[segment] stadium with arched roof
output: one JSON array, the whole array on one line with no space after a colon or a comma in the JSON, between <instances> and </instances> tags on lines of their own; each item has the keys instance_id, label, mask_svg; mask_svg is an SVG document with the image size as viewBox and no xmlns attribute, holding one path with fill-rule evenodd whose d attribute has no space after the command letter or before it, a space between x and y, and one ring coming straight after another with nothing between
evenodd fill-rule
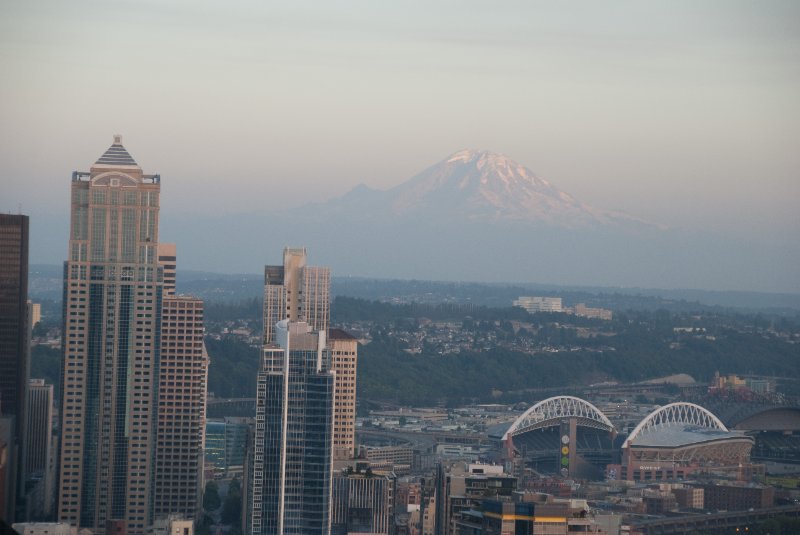
<instances>
[{"instance_id":1,"label":"stadium with arched roof","mask_svg":"<svg viewBox=\"0 0 800 535\"><path fill-rule=\"evenodd\" d=\"M729 430L719 418L705 408L692 403L680 402L662 406L643 419L625 439L622 450L621 478L631 480L666 480L683 478L698 470L726 471L738 469L749 462L753 439L742 432Z\"/></svg>"},{"instance_id":2,"label":"stadium with arched roof","mask_svg":"<svg viewBox=\"0 0 800 535\"><path fill-rule=\"evenodd\" d=\"M564 475L587 477L600 477L604 468L614 459L614 440L617 431L611 421L596 407L588 401L572 396L555 396L538 402L529 408L512 423L497 430L492 436L503 441L507 456L524 459L526 466L540 473L560 473Z\"/></svg>"}]
</instances>

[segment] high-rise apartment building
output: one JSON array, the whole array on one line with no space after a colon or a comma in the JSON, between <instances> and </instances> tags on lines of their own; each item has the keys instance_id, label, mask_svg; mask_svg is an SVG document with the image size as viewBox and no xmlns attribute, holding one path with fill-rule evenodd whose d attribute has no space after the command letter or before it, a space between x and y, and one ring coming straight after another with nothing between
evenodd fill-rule
<instances>
[{"instance_id":1,"label":"high-rise apartment building","mask_svg":"<svg viewBox=\"0 0 800 535\"><path fill-rule=\"evenodd\" d=\"M160 378L159 382L156 450L154 515L162 519L173 513L179 513L190 519L198 516L201 510L203 475L203 451L206 421L205 412L207 389L208 359L204 346L204 302L199 298L175 295L176 253L175 244L159 244L158 251L164 274L164 296L162 305Z\"/></svg>"},{"instance_id":2,"label":"high-rise apartment building","mask_svg":"<svg viewBox=\"0 0 800 535\"><path fill-rule=\"evenodd\" d=\"M252 472L249 479L251 487L248 491L248 533L252 535L294 534L325 535L330 532L330 514L334 377L330 371L330 352L326 347L326 332L313 330L307 323L282 320L275 327L275 343L264 345L261 368L257 381L256 420Z\"/></svg>"},{"instance_id":3,"label":"high-rise apartment building","mask_svg":"<svg viewBox=\"0 0 800 535\"><path fill-rule=\"evenodd\" d=\"M328 342L331 354L331 368L335 373L334 418L333 440L334 460L342 460L351 459L355 452L356 383L357 375L357 356L358 342L353 336L340 329L329 329Z\"/></svg>"},{"instance_id":4,"label":"high-rise apartment building","mask_svg":"<svg viewBox=\"0 0 800 535\"><path fill-rule=\"evenodd\" d=\"M70 241L64 276L63 350L61 443L58 518L77 527L103 532L107 521L125 521L128 534L142 534L153 521L158 370L161 334L162 277L157 258L160 176L146 174L125 149L117 135L113 144L88 171L72 173Z\"/></svg>"},{"instance_id":5,"label":"high-rise apartment building","mask_svg":"<svg viewBox=\"0 0 800 535\"><path fill-rule=\"evenodd\" d=\"M329 325L330 307L330 268L306 266L306 248L284 248L284 265L265 265L264 330L264 344L275 343L275 324L284 319L296 322L306 322L314 331L326 331Z\"/></svg>"},{"instance_id":6,"label":"high-rise apartment building","mask_svg":"<svg viewBox=\"0 0 800 535\"><path fill-rule=\"evenodd\" d=\"M0 476L0 495L4 501L0 506L2 517L9 522L13 521L17 490L21 488L25 475L22 469L24 462L23 439L25 435L25 407L29 368L30 320L27 297L28 287L28 261L29 217L24 215L0 214L0 417L8 418L6 444L7 468Z\"/></svg>"}]
</instances>

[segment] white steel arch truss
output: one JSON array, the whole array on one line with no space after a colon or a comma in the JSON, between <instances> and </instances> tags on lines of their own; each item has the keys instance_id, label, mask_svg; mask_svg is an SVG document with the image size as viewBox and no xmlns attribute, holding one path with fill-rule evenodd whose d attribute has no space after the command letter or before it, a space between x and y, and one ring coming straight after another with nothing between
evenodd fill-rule
<instances>
[{"instance_id":1,"label":"white steel arch truss","mask_svg":"<svg viewBox=\"0 0 800 535\"><path fill-rule=\"evenodd\" d=\"M610 432L614 430L613 424L597 407L585 400L571 396L556 396L538 402L523 413L503 435L502 440L533 430L555 425L562 418L578 418L580 425L592 427Z\"/></svg>"},{"instance_id":2,"label":"white steel arch truss","mask_svg":"<svg viewBox=\"0 0 800 535\"><path fill-rule=\"evenodd\" d=\"M719 418L706 409L696 404L685 402L678 402L666 405L655 410L637 425L627 438L623 447L627 447L638 435L653 430L658 427L664 427L672 425L693 425L709 429L716 429L727 432L727 428Z\"/></svg>"}]
</instances>

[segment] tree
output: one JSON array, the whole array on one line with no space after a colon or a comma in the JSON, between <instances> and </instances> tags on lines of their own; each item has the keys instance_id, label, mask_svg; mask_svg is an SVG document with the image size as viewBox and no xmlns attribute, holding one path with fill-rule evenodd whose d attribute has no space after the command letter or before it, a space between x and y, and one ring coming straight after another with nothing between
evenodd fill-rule
<instances>
[{"instance_id":1,"label":"tree","mask_svg":"<svg viewBox=\"0 0 800 535\"><path fill-rule=\"evenodd\" d=\"M214 481L209 481L206 485L203 500L203 509L208 512L216 511L221 505L221 501L218 490L218 484Z\"/></svg>"},{"instance_id":2,"label":"tree","mask_svg":"<svg viewBox=\"0 0 800 535\"><path fill-rule=\"evenodd\" d=\"M238 480L234 479L229 486L228 493L225 499L221 515L221 521L223 524L237 526L241 523L242 503L241 489Z\"/></svg>"},{"instance_id":3,"label":"tree","mask_svg":"<svg viewBox=\"0 0 800 535\"><path fill-rule=\"evenodd\" d=\"M196 532L197 535L211 535L211 527L214 523L213 518L206 514L204 514L202 518L198 524L198 528Z\"/></svg>"}]
</instances>

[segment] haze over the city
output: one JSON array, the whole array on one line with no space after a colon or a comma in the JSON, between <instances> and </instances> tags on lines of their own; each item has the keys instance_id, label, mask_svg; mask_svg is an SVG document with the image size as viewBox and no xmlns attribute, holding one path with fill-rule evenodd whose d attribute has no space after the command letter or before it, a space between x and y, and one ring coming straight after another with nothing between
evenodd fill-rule
<instances>
[{"instance_id":1,"label":"haze over the city","mask_svg":"<svg viewBox=\"0 0 800 535\"><path fill-rule=\"evenodd\" d=\"M0 8L0 211L31 214L31 263L58 263L66 257L69 185L72 170L87 170L118 135L145 172L162 174L161 238L183 246L181 268L256 272L286 240L271 234L270 214L340 197L360 183L379 190L391 189L463 148L488 149L506 155L581 202L604 211L619 211L694 238L690 249L712 251L693 267L692 256L655 259L669 274L611 276L594 272L590 254L582 271L551 266L551 274L531 271L530 281L800 292L800 150L800 70L800 7L794 2L714 2L641 3L447 2L299 2L288 4L189 2L4 2ZM351 243L348 254L361 257L353 264L316 254L314 260L342 274L428 278L444 276L422 264L386 268L370 261L371 252ZM211 226L222 236L245 233L247 245L204 256L196 231ZM501 275L522 280L520 273L449 272L456 278L495 280ZM300 234L293 245L316 245ZM632 264L644 274L653 266ZM419 242L421 257L431 244Z\"/></svg>"}]
</instances>

